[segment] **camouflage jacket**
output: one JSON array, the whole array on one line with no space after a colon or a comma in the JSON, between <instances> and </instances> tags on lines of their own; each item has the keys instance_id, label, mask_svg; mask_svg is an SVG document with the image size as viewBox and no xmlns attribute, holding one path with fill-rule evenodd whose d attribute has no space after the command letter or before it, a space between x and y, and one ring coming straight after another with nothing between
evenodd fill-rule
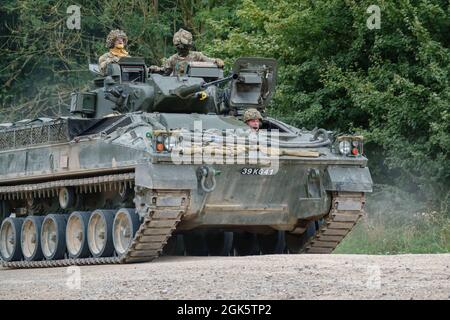
<instances>
[{"instance_id":1,"label":"camouflage jacket","mask_svg":"<svg viewBox=\"0 0 450 320\"><path fill-rule=\"evenodd\" d=\"M113 63L117 63L120 59L120 57L114 55L110 52L108 52L104 54L99 58L98 66L99 65L100 72L104 75L106 74L106 69L108 64Z\"/></svg>"},{"instance_id":2,"label":"camouflage jacket","mask_svg":"<svg viewBox=\"0 0 450 320\"><path fill-rule=\"evenodd\" d=\"M183 57L178 54L173 55L166 60L163 66L164 74L168 75L172 74L179 75L183 75L186 71L186 66L188 62L211 62L215 63L217 59L207 57L207 56L200 52L195 51L191 51L187 56Z\"/></svg>"}]
</instances>

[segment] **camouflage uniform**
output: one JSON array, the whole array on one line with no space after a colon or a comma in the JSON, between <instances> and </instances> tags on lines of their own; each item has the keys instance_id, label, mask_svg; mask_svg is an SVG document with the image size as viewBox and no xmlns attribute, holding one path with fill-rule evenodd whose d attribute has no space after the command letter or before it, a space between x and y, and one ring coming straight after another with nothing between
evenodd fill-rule
<instances>
[{"instance_id":1,"label":"camouflage uniform","mask_svg":"<svg viewBox=\"0 0 450 320\"><path fill-rule=\"evenodd\" d=\"M224 64L222 60L218 59L210 58L200 52L192 51L191 53L190 49L192 46L192 42L193 38L191 33L181 28L181 29L174 34L173 41L174 46L176 47L178 52L167 59L164 64L162 68L154 66L150 67L150 70L154 72L161 72L167 75L173 74L174 75L184 75L186 71L187 66L189 62L209 62L217 64L218 67L222 68Z\"/></svg>"},{"instance_id":2,"label":"camouflage uniform","mask_svg":"<svg viewBox=\"0 0 450 320\"><path fill-rule=\"evenodd\" d=\"M106 47L111 50L104 54L99 58L99 70L105 75L108 64L113 63L117 63L121 57L125 56L129 56L125 50L122 50L121 53L117 53L114 48L116 39L119 37L123 39L125 46L128 40L126 33L121 30L112 30L108 35L106 41Z\"/></svg>"},{"instance_id":3,"label":"camouflage uniform","mask_svg":"<svg viewBox=\"0 0 450 320\"><path fill-rule=\"evenodd\" d=\"M208 57L200 52L195 51L191 51L187 56L182 56L177 53L168 58L164 64L163 67L165 71L165 74L169 74L173 73L177 75L184 75L186 71L186 68L189 62L209 62L216 63L216 59Z\"/></svg>"}]
</instances>

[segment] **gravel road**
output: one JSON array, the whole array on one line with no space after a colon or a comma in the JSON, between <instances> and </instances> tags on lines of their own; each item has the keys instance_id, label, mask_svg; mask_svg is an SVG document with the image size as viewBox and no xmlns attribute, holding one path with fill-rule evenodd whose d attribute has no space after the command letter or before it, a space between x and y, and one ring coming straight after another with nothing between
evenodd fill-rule
<instances>
[{"instance_id":1,"label":"gravel road","mask_svg":"<svg viewBox=\"0 0 450 320\"><path fill-rule=\"evenodd\" d=\"M237 257L163 257L152 263L127 265L91 266L64 268L18 270L0 269L0 299L450 299L450 254L380 256L358 255L284 255Z\"/></svg>"}]
</instances>

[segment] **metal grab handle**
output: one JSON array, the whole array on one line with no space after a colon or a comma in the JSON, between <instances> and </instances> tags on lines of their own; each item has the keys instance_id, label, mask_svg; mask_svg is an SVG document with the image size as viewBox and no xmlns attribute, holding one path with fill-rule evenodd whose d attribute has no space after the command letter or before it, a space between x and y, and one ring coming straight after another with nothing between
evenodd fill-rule
<instances>
[{"instance_id":1,"label":"metal grab handle","mask_svg":"<svg viewBox=\"0 0 450 320\"><path fill-rule=\"evenodd\" d=\"M312 136L311 141L315 141L318 140L319 135L323 135L322 141L328 140L329 138L328 132L324 129L317 129L314 133L313 138Z\"/></svg>"}]
</instances>

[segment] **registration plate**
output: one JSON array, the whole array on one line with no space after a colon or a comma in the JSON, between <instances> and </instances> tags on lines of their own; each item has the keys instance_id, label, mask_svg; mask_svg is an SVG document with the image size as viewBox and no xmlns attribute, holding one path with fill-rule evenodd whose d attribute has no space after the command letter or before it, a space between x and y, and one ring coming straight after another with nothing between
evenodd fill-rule
<instances>
[{"instance_id":1,"label":"registration plate","mask_svg":"<svg viewBox=\"0 0 450 320\"><path fill-rule=\"evenodd\" d=\"M244 175L273 175L274 173L274 169L268 168L244 168L241 170L241 174Z\"/></svg>"}]
</instances>

